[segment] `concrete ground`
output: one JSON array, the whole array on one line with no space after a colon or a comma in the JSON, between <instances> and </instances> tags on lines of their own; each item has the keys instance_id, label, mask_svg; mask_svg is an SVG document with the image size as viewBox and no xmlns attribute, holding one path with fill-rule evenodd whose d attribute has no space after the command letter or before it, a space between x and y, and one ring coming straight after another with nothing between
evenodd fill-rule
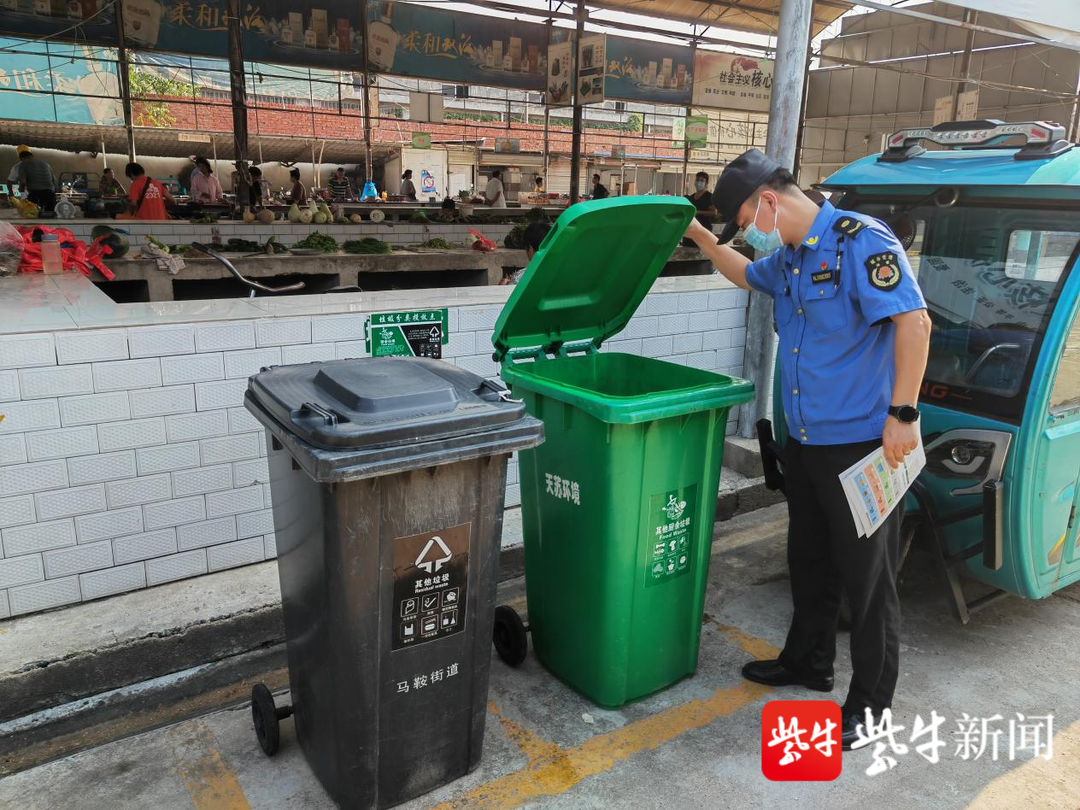
<instances>
[{"instance_id":1,"label":"concrete ground","mask_svg":"<svg viewBox=\"0 0 1080 810\"><path fill-rule=\"evenodd\" d=\"M944 717L942 761L933 766L911 748L890 772L872 778L864 773L873 756L865 750L844 754L844 772L832 783L783 783L766 781L760 770L760 710L771 699L824 699L824 695L792 689L772 690L742 681L738 670L749 657L771 657L783 641L790 612L783 540L787 517L778 505L721 523L712 563L699 666L696 676L618 711L602 711L549 675L532 654L517 671L493 661L484 761L475 772L409 804L407 808L635 808L797 806L801 807L980 808L1080 808L1080 701L1076 689L1080 650L1080 587L1075 586L1039 603L1010 598L976 615L966 628L958 625L947 610L935 572L917 554L902 591L904 621L900 682L894 709L906 743L916 714L928 720L932 709ZM247 706L240 705L103 745L5 777L0 783L0 807L44 808L329 808L333 805L304 762L289 719L283 723L281 751L268 760L257 747ZM1049 762L1024 753L1010 763L1008 720L1018 712L1031 716L1053 713L1053 754ZM966 713L975 718L1003 716L1002 754L993 762L990 751L968 762L955 756L957 720ZM499 599L523 607L523 580L504 582ZM846 649L839 656L835 699L843 700L849 672ZM281 684L278 670L265 678Z\"/></svg>"}]
</instances>

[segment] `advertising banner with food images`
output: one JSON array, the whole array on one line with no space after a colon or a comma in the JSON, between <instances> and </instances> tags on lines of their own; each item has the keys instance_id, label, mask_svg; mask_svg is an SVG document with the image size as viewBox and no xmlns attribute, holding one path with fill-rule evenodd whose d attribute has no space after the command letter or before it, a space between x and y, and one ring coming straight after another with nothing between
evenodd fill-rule
<instances>
[{"instance_id":1,"label":"advertising banner with food images","mask_svg":"<svg viewBox=\"0 0 1080 810\"><path fill-rule=\"evenodd\" d=\"M446 81L461 84L507 87L524 90L543 91L547 72L548 30L546 25L503 18L443 10L390 0L369 0L368 5L368 56L371 69L376 72Z\"/></svg>"},{"instance_id":2,"label":"advertising banner with food images","mask_svg":"<svg viewBox=\"0 0 1080 810\"><path fill-rule=\"evenodd\" d=\"M602 103L605 99L606 35L596 34L582 37L578 53L578 102L583 105Z\"/></svg>"},{"instance_id":3,"label":"advertising banner with food images","mask_svg":"<svg viewBox=\"0 0 1080 810\"><path fill-rule=\"evenodd\" d=\"M695 53L694 68L693 103L694 107L704 107L762 112L769 112L774 61L755 57L710 51L699 50Z\"/></svg>"},{"instance_id":4,"label":"advertising banner with food images","mask_svg":"<svg viewBox=\"0 0 1080 810\"><path fill-rule=\"evenodd\" d=\"M605 94L607 98L684 106L690 104L693 73L691 57L692 51L688 46L673 45L623 37L609 36L607 40L607 61Z\"/></svg>"}]
</instances>

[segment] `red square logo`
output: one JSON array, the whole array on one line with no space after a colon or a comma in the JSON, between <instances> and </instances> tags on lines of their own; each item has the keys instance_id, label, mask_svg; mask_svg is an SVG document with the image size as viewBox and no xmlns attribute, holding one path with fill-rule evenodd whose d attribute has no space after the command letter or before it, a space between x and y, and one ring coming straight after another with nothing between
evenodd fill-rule
<instances>
[{"instance_id":1,"label":"red square logo","mask_svg":"<svg viewBox=\"0 0 1080 810\"><path fill-rule=\"evenodd\" d=\"M771 781L833 781L840 775L842 769L841 726L842 715L840 706L831 701L771 701L762 708L761 745L762 773Z\"/></svg>"}]
</instances>

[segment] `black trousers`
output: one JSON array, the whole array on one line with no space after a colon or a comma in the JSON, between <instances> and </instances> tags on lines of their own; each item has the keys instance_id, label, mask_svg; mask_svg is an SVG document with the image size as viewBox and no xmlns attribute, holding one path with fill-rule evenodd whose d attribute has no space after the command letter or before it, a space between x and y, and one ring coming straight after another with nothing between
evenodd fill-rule
<instances>
[{"instance_id":1,"label":"black trousers","mask_svg":"<svg viewBox=\"0 0 1080 810\"><path fill-rule=\"evenodd\" d=\"M838 477L846 469L880 445L880 441L828 446L802 445L788 441L784 467L789 514L788 557L794 613L780 662L789 670L808 675L833 676L839 608L842 594L846 593L853 619L850 642L853 673L847 698L843 706L844 713L862 716L868 707L877 715L891 704L898 676L900 610L896 584L903 506L896 508L870 538L860 537Z\"/></svg>"},{"instance_id":2,"label":"black trousers","mask_svg":"<svg viewBox=\"0 0 1080 810\"><path fill-rule=\"evenodd\" d=\"M27 197L30 201L36 204L43 212L54 210L56 201L56 195L54 191L50 190L28 190Z\"/></svg>"}]
</instances>

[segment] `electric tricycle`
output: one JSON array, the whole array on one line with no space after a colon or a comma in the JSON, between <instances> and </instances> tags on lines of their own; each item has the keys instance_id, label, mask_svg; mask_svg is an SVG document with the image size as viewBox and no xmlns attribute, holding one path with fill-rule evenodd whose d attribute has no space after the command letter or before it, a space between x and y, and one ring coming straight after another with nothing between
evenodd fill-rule
<instances>
[{"instance_id":1,"label":"electric tricycle","mask_svg":"<svg viewBox=\"0 0 1080 810\"><path fill-rule=\"evenodd\" d=\"M925 296L934 328L920 402L922 435L928 463L907 495L903 555L915 537L923 538L942 568L953 613L966 625L972 613L1009 595L1038 600L1080 579L1080 541L1076 511L1080 498L1080 295L1080 148L1066 141L1064 127L1047 122L1007 123L983 119L901 130L888 138L886 152L847 165L819 185L838 207L871 215L888 223L904 246ZM783 447L786 437L779 367L775 375L773 422L762 420L757 426L767 486L783 489ZM993 590L969 601L962 577L985 583ZM924 141L943 148L927 152Z\"/></svg>"}]
</instances>

